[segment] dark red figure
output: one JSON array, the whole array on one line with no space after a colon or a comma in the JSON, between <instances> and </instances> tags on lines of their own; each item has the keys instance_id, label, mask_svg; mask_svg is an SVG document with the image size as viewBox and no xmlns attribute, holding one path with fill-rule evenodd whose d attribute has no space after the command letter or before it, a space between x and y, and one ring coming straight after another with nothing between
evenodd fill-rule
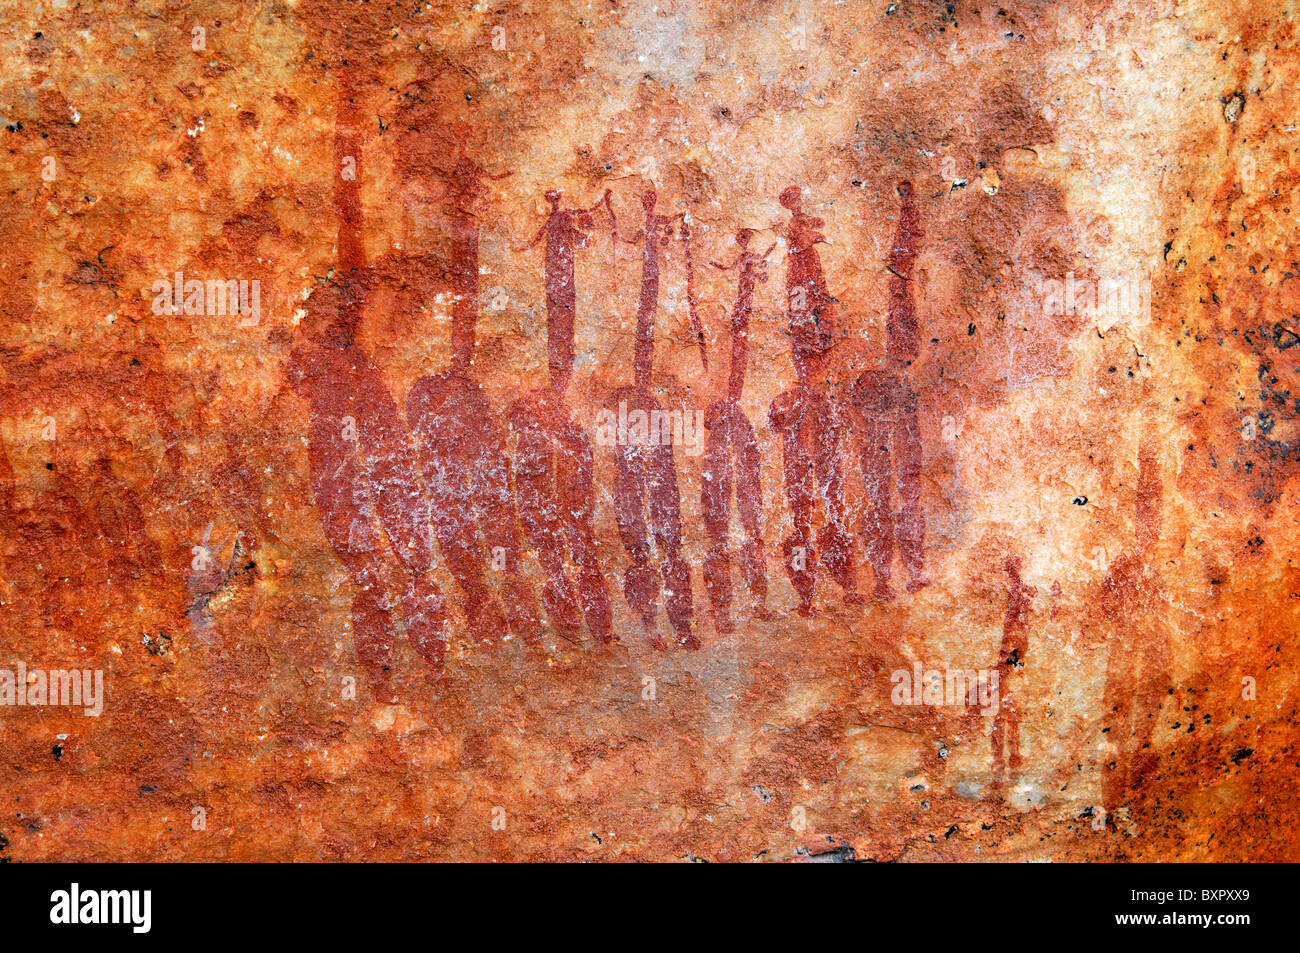
<instances>
[{"instance_id":1,"label":"dark red figure","mask_svg":"<svg viewBox=\"0 0 1300 953\"><path fill-rule=\"evenodd\" d=\"M451 222L450 282L452 289L452 361L449 370L419 379L407 397L407 417L417 438L424 481L431 500L434 534L465 599L466 618L473 636L485 645L496 645L508 631L529 641L538 635L536 600L521 570L521 555L504 432L477 382L471 378L479 303L479 223L474 209L483 195L482 178L495 178L463 154L447 178L446 212ZM504 611L486 577L498 573L505 583Z\"/></svg>"},{"instance_id":2,"label":"dark red figure","mask_svg":"<svg viewBox=\"0 0 1300 953\"><path fill-rule=\"evenodd\" d=\"M820 231L825 221L803 213L800 188L791 186L781 193L780 203L792 213L785 237L789 246L786 287L796 386L776 397L769 410L769 423L782 439L784 485L794 524L793 533L782 542L787 571L799 597L798 611L807 618L814 614L815 568L820 561L845 592L845 601L854 605L864 601L857 591L846 522L840 443L846 432L831 386L826 383L827 356L834 342L834 299L829 295L816 244L826 241ZM814 497L822 498L825 518L814 546L812 525Z\"/></svg>"},{"instance_id":3,"label":"dark red figure","mask_svg":"<svg viewBox=\"0 0 1300 953\"><path fill-rule=\"evenodd\" d=\"M692 631L693 603L690 569L681 553L682 536L680 506L672 442L656 438L644 447L620 443L616 448L615 512L623 545L632 561L625 574L625 595L630 606L640 614L645 631L655 649L667 648L653 632L657 600L663 588L668 615L680 645L693 650L700 646ZM640 409L648 415L659 408L651 392L655 316L657 308L660 269L659 250L672 236L674 224L684 216L663 216L655 213L657 195L649 189L641 196L645 217L643 231L630 241L642 243L642 279L638 305L634 363L635 384L615 391L611 400L621 408L625 402L629 414ZM651 562L656 555L662 558L658 569Z\"/></svg>"},{"instance_id":4,"label":"dark red figure","mask_svg":"<svg viewBox=\"0 0 1300 953\"><path fill-rule=\"evenodd\" d=\"M597 204L585 209L566 209L561 207L561 193L557 190L549 190L544 194L551 210L536 236L523 250L531 250L545 237L545 262L547 318L548 367L553 385L559 384L561 392L565 389L571 376L574 356L574 335L576 308L576 288L574 274L575 250L586 246L588 234L594 226L593 212L610 199L608 189Z\"/></svg>"},{"instance_id":5,"label":"dark red figure","mask_svg":"<svg viewBox=\"0 0 1300 953\"><path fill-rule=\"evenodd\" d=\"M732 265L712 264L721 270L739 269L737 300L731 316L731 350L727 398L710 406L704 419L709 432L703 464L702 503L704 522L712 543L704 567L706 588L710 597L718 630L724 633L734 631L730 613L732 601L730 536L732 483L744 536L740 557L742 570L760 618L769 617L765 605L767 586L764 548L761 533L761 496L759 451L752 426L740 408L748 357L748 336L756 281L767 281L765 262L774 245L761 255L748 250L754 231L742 228L735 237L741 253Z\"/></svg>"},{"instance_id":6,"label":"dark red figure","mask_svg":"<svg viewBox=\"0 0 1300 953\"><path fill-rule=\"evenodd\" d=\"M546 575L542 598L547 614L562 637L576 642L584 616L591 635L604 644L614 640L608 589L597 559L592 525L594 464L589 438L575 422L564 398L573 370L576 293L574 270L575 249L585 246L593 209L562 209L558 190L546 193L552 211L529 248L546 236L545 271L548 323L548 364L551 386L527 394L509 408L510 426L517 439L513 468L521 518ZM566 565L570 557L577 573L575 582Z\"/></svg>"},{"instance_id":7,"label":"dark red figure","mask_svg":"<svg viewBox=\"0 0 1300 953\"><path fill-rule=\"evenodd\" d=\"M383 690L387 682L400 620L414 649L440 674L447 640L444 597L430 574L433 564L429 506L420 481L410 433L379 373L357 341L366 283L359 191L356 180L341 176L335 193L339 222L337 275L315 302L304 325L305 339L293 349L289 367L289 383L310 405L309 459L311 483L323 531L358 589L352 604L353 634L357 652L375 689ZM335 142L338 165L361 154L353 131L357 117L346 90L340 94L340 114Z\"/></svg>"},{"instance_id":8,"label":"dark red figure","mask_svg":"<svg viewBox=\"0 0 1300 953\"><path fill-rule=\"evenodd\" d=\"M1020 556L1006 557L1004 566L1008 579L1008 597L997 666L999 701L991 732L992 756L992 785L995 791L1002 791L1006 783L1008 766L1012 777L1018 777L1021 764L1020 741L1020 705L1013 687L1027 655L1029 618L1036 589L1024 583L1021 576L1022 564Z\"/></svg>"},{"instance_id":9,"label":"dark red figure","mask_svg":"<svg viewBox=\"0 0 1300 953\"><path fill-rule=\"evenodd\" d=\"M861 444L863 478L869 507L865 520L866 556L873 569L875 597L885 602L892 598L891 575L896 544L907 573L906 591L913 594L928 583L923 574L925 521L921 505L921 445L917 409L917 394L910 381L909 369L919 352L919 332L913 294L912 273L922 232L910 182L899 183L900 214L889 262L889 302L887 332L887 369L864 372L855 384L854 398L861 415L863 430ZM896 517L891 492L897 496L898 512Z\"/></svg>"}]
</instances>

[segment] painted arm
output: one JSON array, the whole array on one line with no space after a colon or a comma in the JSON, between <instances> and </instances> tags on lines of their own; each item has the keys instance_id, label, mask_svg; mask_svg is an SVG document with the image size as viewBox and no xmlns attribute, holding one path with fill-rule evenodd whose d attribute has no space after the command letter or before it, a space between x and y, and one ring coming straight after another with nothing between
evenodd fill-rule
<instances>
[{"instance_id":1,"label":"painted arm","mask_svg":"<svg viewBox=\"0 0 1300 953\"><path fill-rule=\"evenodd\" d=\"M546 233L551 223L554 213L547 216L547 218L532 241L523 247L512 247L513 252L520 253L528 251L535 247Z\"/></svg>"},{"instance_id":2,"label":"painted arm","mask_svg":"<svg viewBox=\"0 0 1300 953\"><path fill-rule=\"evenodd\" d=\"M607 189L600 204L604 204L610 217L610 228L611 240L616 243L620 240L626 244L636 244L644 237L645 232L641 231L631 238L624 237L618 229L616 215L612 206L611 191Z\"/></svg>"},{"instance_id":3,"label":"painted arm","mask_svg":"<svg viewBox=\"0 0 1300 953\"><path fill-rule=\"evenodd\" d=\"M694 283L694 264L690 239L690 226L685 220L685 212L678 216L681 220L681 230L685 256L687 302L691 327L700 348L702 366L704 371L708 371L707 345L705 339L701 320L698 314L696 293Z\"/></svg>"}]
</instances>

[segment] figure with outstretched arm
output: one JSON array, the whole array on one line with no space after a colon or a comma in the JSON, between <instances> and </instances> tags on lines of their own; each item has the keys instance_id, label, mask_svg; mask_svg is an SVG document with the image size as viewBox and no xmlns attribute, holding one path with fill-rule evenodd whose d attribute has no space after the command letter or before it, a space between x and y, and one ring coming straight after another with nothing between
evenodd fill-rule
<instances>
[{"instance_id":1,"label":"figure with outstretched arm","mask_svg":"<svg viewBox=\"0 0 1300 953\"><path fill-rule=\"evenodd\" d=\"M730 612L732 601L730 536L732 483L744 536L740 558L742 570L759 618L769 617L765 605L767 586L764 548L761 533L762 502L759 452L753 428L740 407L748 358L748 341L755 283L767 281L766 262L776 243L760 255L749 248L754 232L742 227L735 237L741 254L730 266L712 262L715 269L739 272L736 304L731 315L731 352L726 398L711 405L704 418L709 434L704 458L701 498L704 521L711 543L703 571L718 630L724 633L734 630Z\"/></svg>"},{"instance_id":2,"label":"figure with outstretched arm","mask_svg":"<svg viewBox=\"0 0 1300 953\"><path fill-rule=\"evenodd\" d=\"M513 468L522 522L544 571L543 604L560 637L577 642L584 618L592 638L604 644L615 640L607 585L597 558L593 526L594 460L590 440L574 420L565 395L573 371L576 306L575 250L585 246L596 208L609 202L609 191L590 209L563 209L558 189L545 193L551 211L528 250L545 238L545 276L549 386L527 393L509 408L510 427L516 438Z\"/></svg>"},{"instance_id":3,"label":"figure with outstretched arm","mask_svg":"<svg viewBox=\"0 0 1300 953\"><path fill-rule=\"evenodd\" d=\"M824 565L844 592L844 602L855 606L864 600L858 595L845 507L840 445L847 433L838 403L826 379L829 353L834 344L835 300L829 293L816 246L826 240L821 232L825 222L803 211L801 190L795 185L782 191L779 202L792 214L785 231L788 248L786 286L788 319L796 378L795 387L779 395L769 407L769 423L781 439L784 486L794 530L782 543L786 569L799 599L798 612L805 617L812 617L817 565ZM813 542L814 503L821 499L825 516Z\"/></svg>"},{"instance_id":4,"label":"figure with outstretched arm","mask_svg":"<svg viewBox=\"0 0 1300 953\"><path fill-rule=\"evenodd\" d=\"M357 340L367 286L359 189L356 179L339 176L334 200L338 219L338 263L333 281L312 294L289 365L289 383L310 405L308 456L311 485L325 535L357 589L352 604L353 634L357 653L376 692L386 693L399 623L415 650L437 674L442 672L447 632L444 598L431 573L433 561L429 505L420 479L409 431L378 371ZM361 153L355 130L359 123L346 74L341 81L335 142L338 164Z\"/></svg>"},{"instance_id":5,"label":"figure with outstretched arm","mask_svg":"<svg viewBox=\"0 0 1300 953\"><path fill-rule=\"evenodd\" d=\"M628 604L640 615L645 636L657 650L667 648L654 631L656 607L661 591L665 594L667 614L680 646L695 650L700 644L692 631L693 599L689 565L681 554L682 536L679 493L671 438L651 427L644 442L621 441L616 447L615 512L621 539L631 561L625 572L624 589ZM630 417L643 413L645 421L660 419L660 411L652 393L654 330L658 301L661 247L673 237L674 227L685 215L666 216L656 213L657 194L647 189L641 197L645 216L643 230L629 242L641 244L642 279L638 302L634 360L634 384L614 391L611 402Z\"/></svg>"},{"instance_id":6,"label":"figure with outstretched arm","mask_svg":"<svg viewBox=\"0 0 1300 953\"><path fill-rule=\"evenodd\" d=\"M520 251L532 250L544 237L546 241L545 257L548 359L548 369L552 385L563 392L572 373L574 332L576 309L576 289L574 275L575 249L585 247L588 234L594 226L593 212L609 202L610 190L606 190L601 199L590 207L566 209L561 207L561 192L551 189L544 194L551 210L534 239Z\"/></svg>"},{"instance_id":7,"label":"figure with outstretched arm","mask_svg":"<svg viewBox=\"0 0 1300 953\"><path fill-rule=\"evenodd\" d=\"M477 210L484 193L482 180L504 178L506 174L491 176L466 154L462 140L462 155L447 176L445 214L450 220L451 248L448 268L452 293L451 335L452 357L447 370L420 378L407 398L407 415L417 438L425 483L431 499L434 534L465 599L466 618L473 636L485 646L495 646L511 634L531 641L538 633L538 616L534 594L524 574L505 432L472 374L479 304L479 226ZM504 607L488 577L494 575L503 581ZM459 129L463 141L469 130Z\"/></svg>"}]
</instances>

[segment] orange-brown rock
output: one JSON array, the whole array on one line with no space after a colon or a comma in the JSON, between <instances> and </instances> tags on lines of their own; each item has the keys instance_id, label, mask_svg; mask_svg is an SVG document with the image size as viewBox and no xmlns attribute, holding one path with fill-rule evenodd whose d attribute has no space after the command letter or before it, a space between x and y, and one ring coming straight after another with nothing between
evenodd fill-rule
<instances>
[{"instance_id":1,"label":"orange-brown rock","mask_svg":"<svg viewBox=\"0 0 1300 953\"><path fill-rule=\"evenodd\" d=\"M1297 195L1296 10L1261 0L1060 2L571 2L471 4L284 0L262 3L11 4L3 18L0 195L0 854L11 860L624 859L1295 860L1300 530L1300 267L1290 250Z\"/></svg>"}]
</instances>

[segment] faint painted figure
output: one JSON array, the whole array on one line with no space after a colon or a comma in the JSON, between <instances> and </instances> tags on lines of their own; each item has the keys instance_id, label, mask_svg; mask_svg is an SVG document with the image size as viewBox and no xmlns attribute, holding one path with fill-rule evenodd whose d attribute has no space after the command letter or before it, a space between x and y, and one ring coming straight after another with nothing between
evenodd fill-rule
<instances>
[{"instance_id":1,"label":"faint painted figure","mask_svg":"<svg viewBox=\"0 0 1300 953\"><path fill-rule=\"evenodd\" d=\"M545 573L542 604L560 636L576 643L584 618L591 636L604 644L615 640L607 585L596 556L597 548L593 530L594 464L590 439L574 420L565 396L573 371L576 292L574 269L575 250L585 246L596 206L589 209L564 209L558 190L545 193L551 211L529 248L545 237L545 274L549 386L530 392L511 405L508 416L516 441L513 465L521 520ZM601 200L608 206L609 192Z\"/></svg>"},{"instance_id":2,"label":"faint painted figure","mask_svg":"<svg viewBox=\"0 0 1300 953\"><path fill-rule=\"evenodd\" d=\"M491 177L464 152L468 128L457 129L462 141L461 154L454 168L446 173L445 213L451 238L448 269L451 289L451 365L446 371L421 378L412 388L406 402L407 417L416 438L424 483L430 499L434 535L465 600L465 613L471 636L487 646L499 643L509 633L528 640L539 634L535 596L522 572L520 544L504 429L472 374L479 304L479 223L476 208L483 195L482 179ZM504 609L489 576L502 580Z\"/></svg>"},{"instance_id":3,"label":"faint painted figure","mask_svg":"<svg viewBox=\"0 0 1300 953\"><path fill-rule=\"evenodd\" d=\"M1008 580L1008 594L997 664L999 700L991 731L992 759L992 786L995 791L1002 792L1009 778L1018 778L1022 761L1020 746L1020 721L1023 702L1016 687L1020 684L1020 669L1025 664L1028 648L1029 622L1033 600L1036 594L1036 588L1022 581L1022 564L1019 555L1006 557L1004 567Z\"/></svg>"},{"instance_id":4,"label":"faint painted figure","mask_svg":"<svg viewBox=\"0 0 1300 953\"><path fill-rule=\"evenodd\" d=\"M913 267L923 235L910 181L899 183L900 213L888 264L889 302L886 335L886 369L864 372L855 384L854 398L861 415L863 430L860 441L863 477L868 506L865 518L865 551L874 575L874 595L883 602L893 598L891 579L896 547L907 574L906 590L912 594L928 583L924 575L924 544L925 520L921 505L921 445L917 409L918 396L910 380L910 367L919 354L919 331L913 293Z\"/></svg>"},{"instance_id":5,"label":"faint painted figure","mask_svg":"<svg viewBox=\"0 0 1300 953\"><path fill-rule=\"evenodd\" d=\"M767 618L766 600L767 586L764 545L761 534L762 501L759 451L752 426L740 407L749 353L748 342L755 283L767 280L765 263L775 244L760 255L749 249L754 232L743 228L735 236L741 253L732 265L712 264L720 270L738 270L737 300L731 315L731 353L726 398L711 405L704 418L709 434L704 458L701 498L704 522L711 542L704 569L706 589L709 595L719 632L732 632L731 535L731 502L733 485L743 536L739 561L759 618Z\"/></svg>"},{"instance_id":6,"label":"faint painted figure","mask_svg":"<svg viewBox=\"0 0 1300 953\"><path fill-rule=\"evenodd\" d=\"M381 376L357 340L366 289L358 181L340 175L334 196L338 218L338 265L334 281L312 294L289 365L289 384L310 404L309 459L311 485L325 535L357 588L352 605L353 635L358 656L376 690L386 687L400 623L415 650L436 671L441 673L447 632L444 597L430 574L433 564L429 506L420 479L410 432ZM354 131L357 120L346 86L340 92L340 112L335 142L337 163L360 154Z\"/></svg>"},{"instance_id":7,"label":"faint painted figure","mask_svg":"<svg viewBox=\"0 0 1300 953\"><path fill-rule=\"evenodd\" d=\"M655 648L667 648L653 631L657 601L662 590L678 644L692 650L700 645L692 631L693 601L689 566L682 554L682 530L680 504L672 441L659 439L643 444L620 442L616 448L616 479L614 503L621 540L632 561L625 573L625 595L630 606L640 615L645 633ZM625 402L630 417L638 411L648 416L659 409L652 393L654 330L658 301L661 247L673 237L674 227L684 216L665 216L655 213L657 197L653 190L646 190L641 198L645 217L642 231L629 241L641 243L642 278L638 303L634 361L634 385L615 390L610 401L621 408Z\"/></svg>"},{"instance_id":8,"label":"faint painted figure","mask_svg":"<svg viewBox=\"0 0 1300 953\"><path fill-rule=\"evenodd\" d=\"M38 455L50 463L31 469L28 479L17 483L2 442L0 446L0 490L4 495L3 533L0 537L0 566L6 571L0 594L7 597L6 605L0 606L0 621L7 616L14 622L12 632L26 632L33 636L75 631L87 610L86 601L90 594L114 591L108 588L116 559L112 540L103 535L92 508L85 505L78 491L86 488L86 481L77 480L71 442L67 439L39 446Z\"/></svg>"},{"instance_id":9,"label":"faint painted figure","mask_svg":"<svg viewBox=\"0 0 1300 953\"><path fill-rule=\"evenodd\" d=\"M816 568L823 565L843 590L849 605L864 601L857 592L850 537L847 530L840 442L847 436L846 427L831 386L827 382L828 354L834 343L835 301L828 292L816 244L826 241L821 232L825 221L804 213L800 188L792 186L781 192L780 202L792 215L785 232L788 249L786 292L796 386L776 397L769 410L769 423L781 439L784 486L793 522L793 531L781 544L786 569L799 598L798 612L808 618L813 615ZM824 519L814 541L814 503L821 499Z\"/></svg>"},{"instance_id":10,"label":"faint painted figure","mask_svg":"<svg viewBox=\"0 0 1300 953\"><path fill-rule=\"evenodd\" d=\"M1157 761L1151 743L1161 705L1171 687L1168 635L1161 617L1154 609L1165 604L1163 585L1153 558L1160 534L1162 496L1156 442L1148 436L1140 444L1135 505L1135 547L1126 549L1111 565L1102 586L1100 605L1102 617L1107 621L1109 650L1106 674L1103 721L1103 748L1109 752L1102 766L1102 801L1109 818L1146 782Z\"/></svg>"}]
</instances>

